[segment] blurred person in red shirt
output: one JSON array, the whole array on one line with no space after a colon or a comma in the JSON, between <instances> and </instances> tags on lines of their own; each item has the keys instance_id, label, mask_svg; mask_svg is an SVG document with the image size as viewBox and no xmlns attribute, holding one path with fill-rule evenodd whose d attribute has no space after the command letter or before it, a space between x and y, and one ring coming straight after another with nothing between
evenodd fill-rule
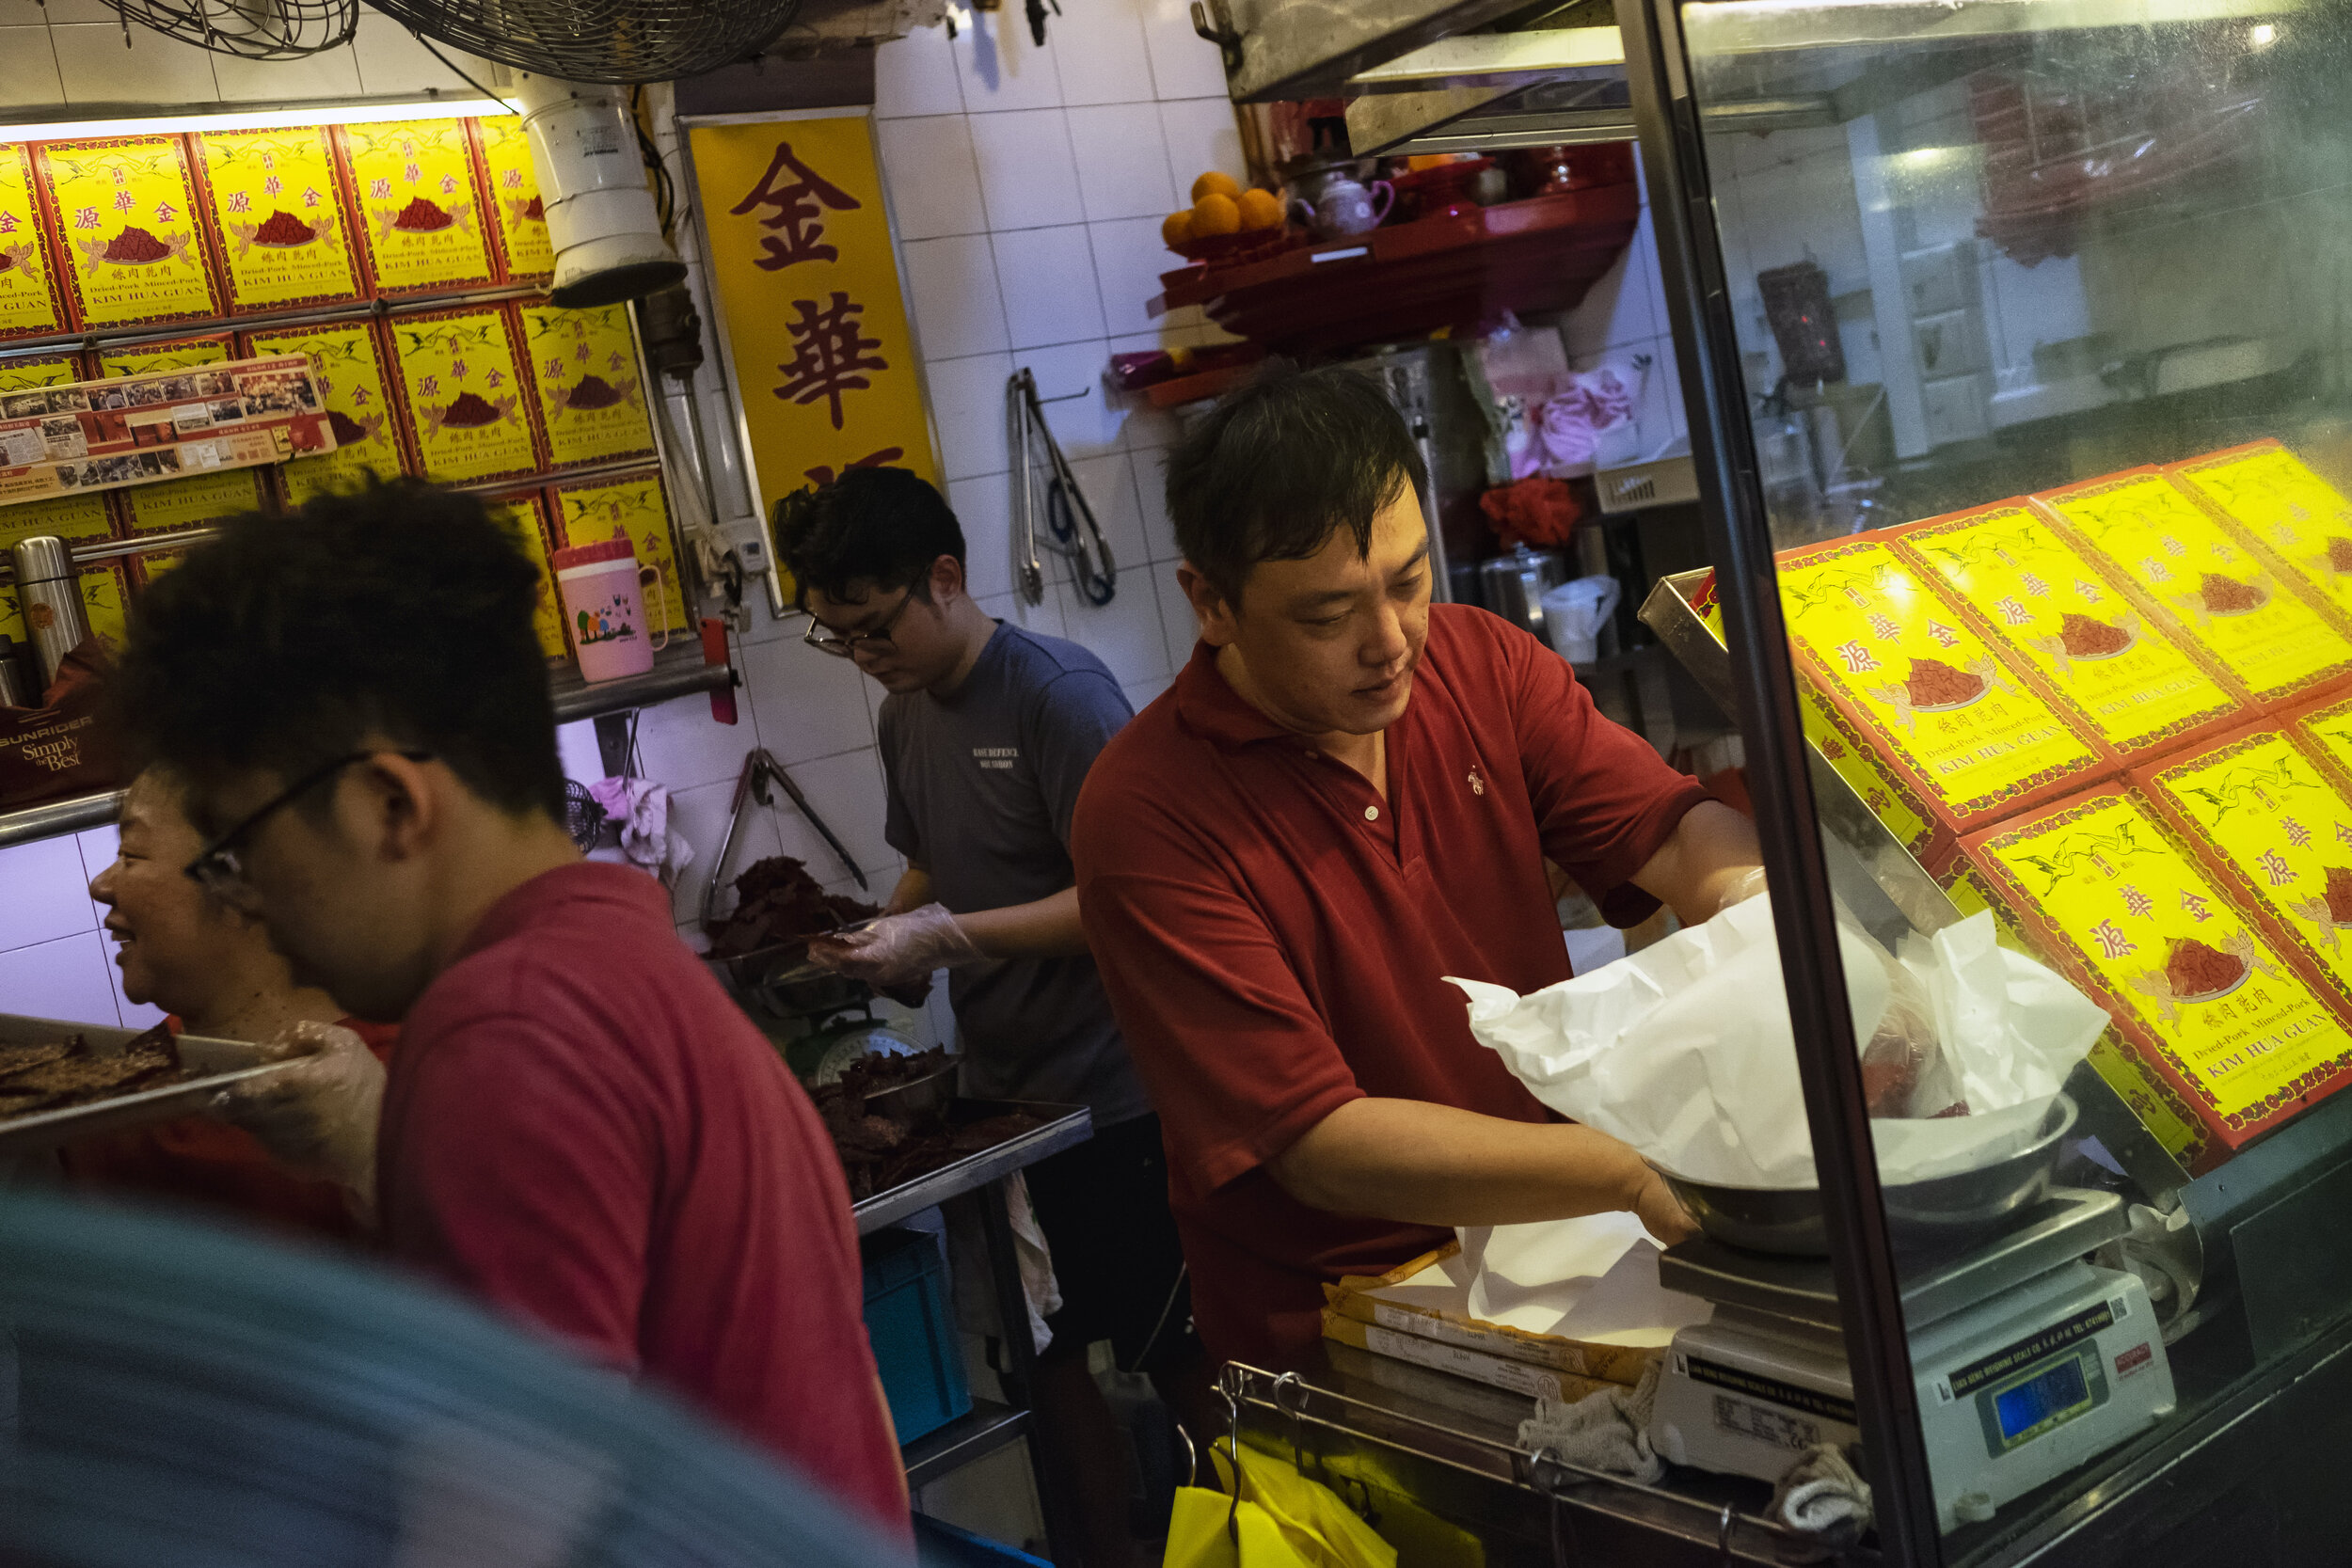
<instances>
[{"instance_id":1,"label":"blurred person in red shirt","mask_svg":"<svg viewBox=\"0 0 2352 1568\"><path fill-rule=\"evenodd\" d=\"M385 1252L543 1330L590 1359L673 1390L807 1474L900 1544L911 1545L905 1477L862 1316L862 1272L844 1174L816 1111L772 1048L676 937L669 891L635 868L585 863L568 835L547 665L532 629L541 574L474 498L405 481L314 499L294 514L234 518L144 594L110 689L119 736L132 753L186 780L189 817L208 838L183 873L264 925L299 983L321 986L360 1016L401 1021L402 1043L387 1070L346 1036L235 1098L228 1112L296 1164L333 1175L372 1209Z\"/></svg>"},{"instance_id":2,"label":"blurred person in red shirt","mask_svg":"<svg viewBox=\"0 0 2352 1568\"><path fill-rule=\"evenodd\" d=\"M289 961L273 948L260 922L214 896L183 873L203 839L186 816L182 789L167 771L151 768L131 784L120 810L118 856L90 883L91 897L109 911L103 926L115 937L124 999L164 1009L173 1033L269 1044L308 1026L337 1025L354 1032L380 1062L389 1060L398 1030L349 1018L324 990L295 984ZM202 1205L278 1228L349 1240L363 1232L344 1187L332 1180L294 1173L278 1163L251 1132L208 1117L196 1117L78 1141L60 1151L63 1169L75 1185Z\"/></svg>"}]
</instances>

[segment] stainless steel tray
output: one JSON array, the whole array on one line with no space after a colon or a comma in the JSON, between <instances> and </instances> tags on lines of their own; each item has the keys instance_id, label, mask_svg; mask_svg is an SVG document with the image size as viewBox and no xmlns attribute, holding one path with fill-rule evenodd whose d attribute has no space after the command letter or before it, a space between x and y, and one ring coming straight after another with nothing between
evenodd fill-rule
<instances>
[{"instance_id":1,"label":"stainless steel tray","mask_svg":"<svg viewBox=\"0 0 2352 1568\"><path fill-rule=\"evenodd\" d=\"M43 1151L75 1139L166 1121L201 1111L220 1089L282 1070L300 1057L269 1058L262 1045L185 1034L175 1040L183 1062L198 1075L188 1080L82 1104L0 1120L0 1157ZM81 1035L95 1054L115 1054L147 1032L0 1013L0 1045L45 1043Z\"/></svg>"},{"instance_id":2,"label":"stainless steel tray","mask_svg":"<svg viewBox=\"0 0 2352 1568\"><path fill-rule=\"evenodd\" d=\"M949 1116L952 1120L970 1120L1021 1111L1043 1118L1043 1126L854 1203L853 1212L860 1234L866 1234L972 1191L1092 1137L1091 1114L1086 1107L1010 1101L961 1100L951 1102Z\"/></svg>"},{"instance_id":3,"label":"stainless steel tray","mask_svg":"<svg viewBox=\"0 0 2352 1568\"><path fill-rule=\"evenodd\" d=\"M1887 1227L1897 1247L1924 1250L1962 1244L1998 1233L2014 1215L2048 1197L2063 1138L2077 1120L2074 1103L2063 1094L2057 1096L2035 1142L2019 1152L1979 1168L1913 1183L1883 1186ZM1706 1235L1729 1244L1759 1252L1802 1257L1827 1257L1829 1250L1819 1188L1757 1188L1695 1181L1654 1165Z\"/></svg>"}]
</instances>

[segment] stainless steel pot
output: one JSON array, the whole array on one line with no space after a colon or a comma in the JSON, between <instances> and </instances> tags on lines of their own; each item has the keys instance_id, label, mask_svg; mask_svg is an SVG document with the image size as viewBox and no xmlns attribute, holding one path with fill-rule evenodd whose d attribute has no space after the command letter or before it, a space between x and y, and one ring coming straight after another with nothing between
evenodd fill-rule
<instances>
[{"instance_id":1,"label":"stainless steel pot","mask_svg":"<svg viewBox=\"0 0 2352 1568\"><path fill-rule=\"evenodd\" d=\"M81 596L79 577L64 541L54 535L37 535L16 542L12 553L13 571L24 617L30 630L35 656L35 674L44 691L54 680L66 656L88 635L89 629Z\"/></svg>"},{"instance_id":2,"label":"stainless steel pot","mask_svg":"<svg viewBox=\"0 0 2352 1568\"><path fill-rule=\"evenodd\" d=\"M1481 603L1491 611L1526 629L1549 645L1549 640L1541 600L1545 591L1567 580L1568 565L1559 551L1537 551L1521 545L1509 554L1483 562L1478 568Z\"/></svg>"},{"instance_id":3,"label":"stainless steel pot","mask_svg":"<svg viewBox=\"0 0 2352 1568\"><path fill-rule=\"evenodd\" d=\"M1897 1246L1917 1250L1959 1244L1997 1233L2007 1219L2049 1195L2062 1140L2076 1121L2077 1110L2070 1097L2057 1096L2033 1144L2013 1155L1974 1170L1882 1189L1891 1238ZM1726 1243L1755 1251L1804 1257L1827 1257L1829 1250L1818 1188L1757 1188L1696 1181L1655 1166L1705 1234Z\"/></svg>"}]
</instances>

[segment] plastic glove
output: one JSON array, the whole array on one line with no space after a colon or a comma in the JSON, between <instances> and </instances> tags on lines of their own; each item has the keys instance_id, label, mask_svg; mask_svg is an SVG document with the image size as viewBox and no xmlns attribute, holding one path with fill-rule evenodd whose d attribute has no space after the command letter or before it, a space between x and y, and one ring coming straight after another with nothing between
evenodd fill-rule
<instances>
[{"instance_id":1,"label":"plastic glove","mask_svg":"<svg viewBox=\"0 0 2352 1568\"><path fill-rule=\"evenodd\" d=\"M814 961L845 975L881 987L899 985L926 976L935 970L982 961L984 956L944 905L934 902L902 913L883 917L864 930L834 937L813 939L807 956Z\"/></svg>"},{"instance_id":2,"label":"plastic glove","mask_svg":"<svg viewBox=\"0 0 2352 1568\"><path fill-rule=\"evenodd\" d=\"M278 1161L296 1172L336 1181L355 1197L362 1212L373 1212L377 1130L387 1074L383 1066L356 1033L332 1025L304 1021L269 1046L278 1056L293 1056L305 1045L316 1050L278 1072L223 1090L214 1101L214 1113L251 1132Z\"/></svg>"}]
</instances>

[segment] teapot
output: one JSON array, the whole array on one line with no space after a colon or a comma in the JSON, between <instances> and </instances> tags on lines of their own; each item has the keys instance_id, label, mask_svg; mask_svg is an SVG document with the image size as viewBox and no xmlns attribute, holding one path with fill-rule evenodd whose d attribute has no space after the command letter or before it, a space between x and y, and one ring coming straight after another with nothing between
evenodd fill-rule
<instances>
[{"instance_id":1,"label":"teapot","mask_svg":"<svg viewBox=\"0 0 2352 1568\"><path fill-rule=\"evenodd\" d=\"M1366 232L1379 226L1386 218L1394 198L1393 189L1387 181L1375 181L1369 189L1352 176L1346 166L1332 166L1299 177L1291 186L1297 194L1290 204L1290 215L1322 239L1334 239Z\"/></svg>"}]
</instances>

